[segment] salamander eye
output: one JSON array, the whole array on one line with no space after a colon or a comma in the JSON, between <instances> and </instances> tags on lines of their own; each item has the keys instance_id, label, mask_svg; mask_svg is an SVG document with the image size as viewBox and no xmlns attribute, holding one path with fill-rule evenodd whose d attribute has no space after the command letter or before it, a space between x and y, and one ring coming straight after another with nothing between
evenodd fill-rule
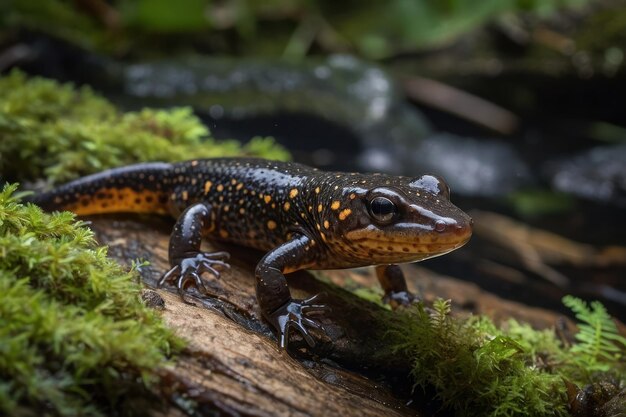
<instances>
[{"instance_id":1,"label":"salamander eye","mask_svg":"<svg viewBox=\"0 0 626 417\"><path fill-rule=\"evenodd\" d=\"M395 204L390 200L388 198L379 196L372 199L369 204L369 209L372 216L378 221L382 223L387 223L392 220L397 211Z\"/></svg>"}]
</instances>

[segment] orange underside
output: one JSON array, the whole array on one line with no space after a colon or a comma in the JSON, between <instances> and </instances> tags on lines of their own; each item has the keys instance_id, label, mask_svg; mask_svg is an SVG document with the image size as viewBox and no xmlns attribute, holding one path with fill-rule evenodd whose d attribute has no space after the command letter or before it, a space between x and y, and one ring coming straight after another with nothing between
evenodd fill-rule
<instances>
[{"instance_id":1,"label":"orange underside","mask_svg":"<svg viewBox=\"0 0 626 417\"><path fill-rule=\"evenodd\" d=\"M145 190L140 192L127 188L102 188L89 195L76 195L76 201L70 204L64 205L64 209L71 211L79 215L85 215L122 212L143 213L165 214L169 213L167 206L167 195L162 192L151 191Z\"/></svg>"}]
</instances>

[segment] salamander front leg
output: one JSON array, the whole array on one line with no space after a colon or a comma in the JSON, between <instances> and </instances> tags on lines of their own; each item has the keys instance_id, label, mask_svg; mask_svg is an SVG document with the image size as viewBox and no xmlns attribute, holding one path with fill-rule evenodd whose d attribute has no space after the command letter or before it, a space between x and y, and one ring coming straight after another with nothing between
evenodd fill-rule
<instances>
[{"instance_id":1,"label":"salamander front leg","mask_svg":"<svg viewBox=\"0 0 626 417\"><path fill-rule=\"evenodd\" d=\"M187 282L191 282L200 292L209 293L200 277L202 273L208 272L219 278L221 269L226 269L230 267L225 261L229 259L229 254L225 252L204 252L200 251L203 231L209 221L210 206L200 203L188 207L180 216L175 225L169 241L169 261L171 269L164 274L158 283L158 288L166 282L175 282L182 300L187 302L184 296L184 290Z\"/></svg>"},{"instance_id":2,"label":"salamander front leg","mask_svg":"<svg viewBox=\"0 0 626 417\"><path fill-rule=\"evenodd\" d=\"M382 265L376 266L376 273L381 286L385 293L383 297L383 302L387 303L394 309L400 306L407 306L415 302L419 301L419 297L409 292L406 283L403 272L399 266L394 264L389 265Z\"/></svg>"},{"instance_id":3,"label":"salamander front leg","mask_svg":"<svg viewBox=\"0 0 626 417\"><path fill-rule=\"evenodd\" d=\"M325 305L318 303L317 299L318 295L302 300L292 298L284 275L284 270L295 271L306 265L310 251L305 251L311 242L309 238L303 235L299 235L268 253L259 263L256 268L256 292L263 316L278 331L279 345L283 350L287 347L290 329L294 329L300 333L309 346L313 347L315 343L307 328L323 329L321 325L307 315L313 312L323 312L329 310Z\"/></svg>"}]
</instances>

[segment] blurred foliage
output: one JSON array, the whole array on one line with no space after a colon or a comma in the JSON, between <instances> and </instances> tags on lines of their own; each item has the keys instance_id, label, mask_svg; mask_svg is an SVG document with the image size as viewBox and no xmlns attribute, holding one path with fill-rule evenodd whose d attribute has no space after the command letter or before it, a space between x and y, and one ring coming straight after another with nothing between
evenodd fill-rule
<instances>
[{"instance_id":1,"label":"blurred foliage","mask_svg":"<svg viewBox=\"0 0 626 417\"><path fill-rule=\"evenodd\" d=\"M396 349L414 358L413 376L417 387L432 387L445 407L454 410L458 416L569 416L568 401L572 400L567 391L565 380L571 385L584 386L609 381L621 386L626 382L626 339L619 335L614 322L602 305L595 301L590 307L582 300L569 296L562 301L575 312L579 322L576 336L577 342L570 346L562 341L552 329L536 330L529 325L510 320L500 329L486 316L452 317L450 300L437 299L429 309L420 303L398 313L399 320L393 323L389 334L397 342ZM608 398L621 403L616 406L624 407L626 398ZM599 416L604 414L592 414L587 417Z\"/></svg>"},{"instance_id":2,"label":"blurred foliage","mask_svg":"<svg viewBox=\"0 0 626 417\"><path fill-rule=\"evenodd\" d=\"M507 201L518 214L526 218L533 217L539 217L545 215L563 213L571 210L575 205L575 200L571 195L538 188L528 188L513 192L507 196Z\"/></svg>"},{"instance_id":3,"label":"blurred foliage","mask_svg":"<svg viewBox=\"0 0 626 417\"><path fill-rule=\"evenodd\" d=\"M589 127L588 136L594 140L612 143L626 143L626 127L619 126L617 125L605 122L595 122Z\"/></svg>"},{"instance_id":4,"label":"blurred foliage","mask_svg":"<svg viewBox=\"0 0 626 417\"><path fill-rule=\"evenodd\" d=\"M547 16L560 9L581 7L592 0L367 0L363 1L301 0L226 0L222 1L200 0L188 0L176 2L165 0L115 0L108 2L101 0L8 0L0 10L0 24L6 27L24 27L53 34L87 47L121 53L133 45L155 46L155 42L146 42L148 37L169 34L183 35L184 41L189 44L205 43L214 52L250 52L256 54L283 55L296 59L316 47L326 52L355 51L369 58L382 58L401 53L436 47L453 41L464 34L506 13L526 12L541 16ZM237 45L233 49L233 38Z\"/></svg>"},{"instance_id":5,"label":"blurred foliage","mask_svg":"<svg viewBox=\"0 0 626 417\"><path fill-rule=\"evenodd\" d=\"M54 81L41 78L28 79L23 73L15 71L0 79L0 171L7 180L30 181L44 177L52 183L66 181L87 174L122 165L145 161L176 161L195 158L244 155L284 160L289 157L288 153L270 139L256 138L244 146L235 141L216 141L211 138L208 130L189 108L176 108L165 110L145 109L138 112L121 113L110 103L87 88L76 89L70 84L62 85Z\"/></svg>"},{"instance_id":6,"label":"blurred foliage","mask_svg":"<svg viewBox=\"0 0 626 417\"><path fill-rule=\"evenodd\" d=\"M43 213L38 206L21 204L15 192L17 185L5 185L0 194L0 415L35 415L88 416L111 415L111 409L125 409L124 415L145 415L145 408L135 409L131 404L135 394L148 395L147 383L155 382L158 369L167 364L166 357L182 347L182 343L166 328L158 314L140 301L140 287L135 269L129 272L107 257L107 249L96 245L92 231L69 212Z\"/></svg>"},{"instance_id":7,"label":"blurred foliage","mask_svg":"<svg viewBox=\"0 0 626 417\"><path fill-rule=\"evenodd\" d=\"M344 9L329 14L338 16L330 22L333 27L362 53L369 57L378 58L400 53L435 47L452 41L463 34L484 24L493 18L508 12L528 11L546 15L561 7L579 6L587 2L583 0L547 0L542 1L528 0L424 0L420 1L410 0L394 0L392 1L338 2L328 4L341 4Z\"/></svg>"}]
</instances>

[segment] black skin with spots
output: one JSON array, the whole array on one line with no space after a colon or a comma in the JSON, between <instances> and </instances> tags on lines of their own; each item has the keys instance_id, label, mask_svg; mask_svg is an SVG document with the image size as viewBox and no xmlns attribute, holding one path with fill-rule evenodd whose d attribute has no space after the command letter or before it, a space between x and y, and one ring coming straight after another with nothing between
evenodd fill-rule
<instances>
[{"instance_id":1,"label":"black skin with spots","mask_svg":"<svg viewBox=\"0 0 626 417\"><path fill-rule=\"evenodd\" d=\"M205 291L200 275L206 271L216 276L227 267L228 253L205 253L200 250L202 238L226 241L267 251L256 267L256 293L264 318L277 330L281 349L287 346L290 328L297 330L312 347L314 342L308 328L322 328L309 314L327 309L315 297L299 301L292 298L284 274L301 269L332 269L377 265L377 275L385 292L384 300L394 306L412 303L416 298L409 293L398 263L413 262L444 254L463 245L471 235L471 219L449 201L449 187L439 178L429 175L416 178L371 174L324 172L299 164L247 158L221 158L189 161L174 164L160 163L140 164L107 171L74 181L48 193L37 196L32 201L50 210L71 208L79 213L135 211L169 213L178 219L170 238L169 259L172 268L164 274L160 283L175 283L182 297L188 281ZM125 198L120 195L132 197L132 206L110 205L106 198ZM89 203L95 199L98 204L93 206Z\"/></svg>"}]
</instances>

